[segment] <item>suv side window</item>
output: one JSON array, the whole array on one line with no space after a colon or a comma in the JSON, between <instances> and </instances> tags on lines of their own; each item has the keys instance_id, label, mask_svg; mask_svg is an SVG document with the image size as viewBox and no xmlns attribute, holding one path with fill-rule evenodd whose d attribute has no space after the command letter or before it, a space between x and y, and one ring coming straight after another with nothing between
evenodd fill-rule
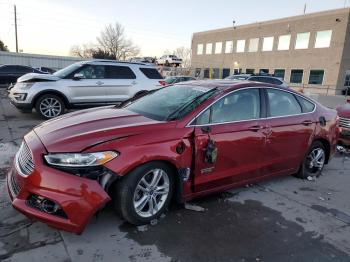
<instances>
[{"instance_id":1,"label":"suv side window","mask_svg":"<svg viewBox=\"0 0 350 262\"><path fill-rule=\"evenodd\" d=\"M196 121L196 125L202 125L214 123L221 123L238 121L247 120L251 120L260 118L260 98L259 89L247 89L234 92L224 97L218 101L198 117Z\"/></svg>"},{"instance_id":2,"label":"suv side window","mask_svg":"<svg viewBox=\"0 0 350 262\"><path fill-rule=\"evenodd\" d=\"M84 66L75 72L74 72L73 76L75 74L82 74L84 77L84 79L104 79L105 77L105 66L101 65L86 65Z\"/></svg>"},{"instance_id":3,"label":"suv side window","mask_svg":"<svg viewBox=\"0 0 350 262\"><path fill-rule=\"evenodd\" d=\"M291 93L280 90L278 90L269 88L267 89L268 101L268 106L269 104L268 112L270 117L272 117L294 115L302 113L302 109L300 105L295 96Z\"/></svg>"},{"instance_id":4,"label":"suv side window","mask_svg":"<svg viewBox=\"0 0 350 262\"><path fill-rule=\"evenodd\" d=\"M149 79L163 79L162 75L156 70L158 69L152 68L139 68L142 73Z\"/></svg>"},{"instance_id":5,"label":"suv side window","mask_svg":"<svg viewBox=\"0 0 350 262\"><path fill-rule=\"evenodd\" d=\"M106 67L106 78L109 79L136 79L136 76L132 70L127 66L113 66L109 65L107 66Z\"/></svg>"},{"instance_id":6,"label":"suv side window","mask_svg":"<svg viewBox=\"0 0 350 262\"><path fill-rule=\"evenodd\" d=\"M23 66L16 66L16 71L19 73L29 73L34 71L32 68Z\"/></svg>"}]
</instances>

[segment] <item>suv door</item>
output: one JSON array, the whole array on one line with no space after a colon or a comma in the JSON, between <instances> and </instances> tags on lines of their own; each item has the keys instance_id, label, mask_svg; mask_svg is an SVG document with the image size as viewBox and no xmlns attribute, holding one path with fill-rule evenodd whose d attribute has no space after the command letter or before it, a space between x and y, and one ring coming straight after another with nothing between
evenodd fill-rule
<instances>
[{"instance_id":1,"label":"suv door","mask_svg":"<svg viewBox=\"0 0 350 262\"><path fill-rule=\"evenodd\" d=\"M106 75L105 84L107 88L107 93L106 102L120 102L128 99L134 96L138 89L133 86L137 85L136 76L135 74L129 66L122 66L106 65Z\"/></svg>"},{"instance_id":2,"label":"suv door","mask_svg":"<svg viewBox=\"0 0 350 262\"><path fill-rule=\"evenodd\" d=\"M316 121L312 112L314 111L315 105L311 102L290 92L273 88L266 88L267 108L266 131L266 154L267 160L264 162L268 163L262 172L274 175L283 174L296 172L300 165L307 151L316 126Z\"/></svg>"},{"instance_id":3,"label":"suv door","mask_svg":"<svg viewBox=\"0 0 350 262\"><path fill-rule=\"evenodd\" d=\"M103 104L106 102L107 92L107 88L105 84L105 65L93 65L87 64L78 69L72 73L65 79L59 80L60 84L64 85L68 90L69 98L71 99L71 103L76 104L93 104L91 103ZM74 75L79 74L83 77L80 79L74 79Z\"/></svg>"},{"instance_id":4,"label":"suv door","mask_svg":"<svg viewBox=\"0 0 350 262\"><path fill-rule=\"evenodd\" d=\"M263 127L261 123L265 111L260 98L260 90L256 87L247 89L235 91L225 96L211 106L201 114L198 117L195 121L195 145L196 149L195 166L195 191L208 191L220 188L228 188L235 184L240 184L255 178L261 175L260 170L263 165L265 141L265 137ZM207 150L210 139L213 142L217 151L217 160L213 163L208 163L205 157L208 152Z\"/></svg>"}]
</instances>

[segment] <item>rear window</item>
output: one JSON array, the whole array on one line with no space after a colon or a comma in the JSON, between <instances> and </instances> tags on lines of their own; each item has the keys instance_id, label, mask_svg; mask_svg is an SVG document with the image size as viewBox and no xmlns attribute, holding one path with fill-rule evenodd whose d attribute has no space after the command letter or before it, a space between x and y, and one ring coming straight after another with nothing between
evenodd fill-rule
<instances>
[{"instance_id":1,"label":"rear window","mask_svg":"<svg viewBox=\"0 0 350 262\"><path fill-rule=\"evenodd\" d=\"M106 66L106 78L109 79L136 79L136 75L134 73L129 67L125 66Z\"/></svg>"},{"instance_id":2,"label":"rear window","mask_svg":"<svg viewBox=\"0 0 350 262\"><path fill-rule=\"evenodd\" d=\"M163 79L162 75L154 68L140 68L140 71L149 79Z\"/></svg>"}]
</instances>

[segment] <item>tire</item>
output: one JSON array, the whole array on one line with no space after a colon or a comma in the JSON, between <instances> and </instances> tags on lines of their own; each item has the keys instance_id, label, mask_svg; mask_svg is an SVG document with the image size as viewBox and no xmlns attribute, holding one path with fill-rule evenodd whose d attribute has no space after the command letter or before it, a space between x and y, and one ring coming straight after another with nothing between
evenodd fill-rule
<instances>
[{"instance_id":1,"label":"tire","mask_svg":"<svg viewBox=\"0 0 350 262\"><path fill-rule=\"evenodd\" d=\"M295 176L300 178L305 179L310 176L312 177L316 177L320 176L325 164L326 160L326 150L324 146L321 142L317 141L315 141L311 146L306 155L304 158L303 162L300 167L298 172ZM315 159L313 163L311 161L312 158ZM321 154L317 157L318 152Z\"/></svg>"},{"instance_id":2,"label":"tire","mask_svg":"<svg viewBox=\"0 0 350 262\"><path fill-rule=\"evenodd\" d=\"M174 174L171 168L165 163L155 161L139 166L128 174L115 184L112 197L115 210L126 220L130 223L136 225L141 225L148 224L153 220L158 218L168 209L174 189ZM163 174L158 183L158 187L164 187L164 189L155 190L151 187L146 186L143 181L150 183L156 174ZM158 209L151 209L151 205L155 206L157 203ZM156 192L163 192L163 194L156 194ZM137 209L137 205L140 202L138 211ZM164 194L167 190L165 189L168 188L168 193ZM146 192L146 187L150 191ZM144 190L140 189L143 186Z\"/></svg>"},{"instance_id":3,"label":"tire","mask_svg":"<svg viewBox=\"0 0 350 262\"><path fill-rule=\"evenodd\" d=\"M47 94L42 96L40 96L35 105L36 112L40 115L41 118L46 119L50 119L58 116L64 113L65 109L65 105L63 101L59 96L52 94Z\"/></svg>"}]
</instances>

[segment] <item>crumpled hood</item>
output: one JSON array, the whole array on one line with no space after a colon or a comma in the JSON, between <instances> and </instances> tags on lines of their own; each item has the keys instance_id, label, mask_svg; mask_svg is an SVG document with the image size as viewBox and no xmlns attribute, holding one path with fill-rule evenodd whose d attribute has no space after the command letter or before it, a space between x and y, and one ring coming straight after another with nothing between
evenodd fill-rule
<instances>
[{"instance_id":1,"label":"crumpled hood","mask_svg":"<svg viewBox=\"0 0 350 262\"><path fill-rule=\"evenodd\" d=\"M348 118L350 118L350 103L346 103L348 104L345 104L341 106L338 107L337 110L339 117Z\"/></svg>"},{"instance_id":2,"label":"crumpled hood","mask_svg":"<svg viewBox=\"0 0 350 262\"><path fill-rule=\"evenodd\" d=\"M46 148L48 152L80 152L88 147L107 141L139 134L156 129L155 125L163 125L167 122L156 121L130 111L122 109L118 109L113 106L107 106L109 107L94 108L78 111L44 122L40 125L34 128L34 130Z\"/></svg>"},{"instance_id":3,"label":"crumpled hood","mask_svg":"<svg viewBox=\"0 0 350 262\"><path fill-rule=\"evenodd\" d=\"M26 74L17 79L17 82L24 82L31 81L29 82L44 81L56 81L60 79L59 77L49 74L30 73L29 73L27 74Z\"/></svg>"}]
</instances>

